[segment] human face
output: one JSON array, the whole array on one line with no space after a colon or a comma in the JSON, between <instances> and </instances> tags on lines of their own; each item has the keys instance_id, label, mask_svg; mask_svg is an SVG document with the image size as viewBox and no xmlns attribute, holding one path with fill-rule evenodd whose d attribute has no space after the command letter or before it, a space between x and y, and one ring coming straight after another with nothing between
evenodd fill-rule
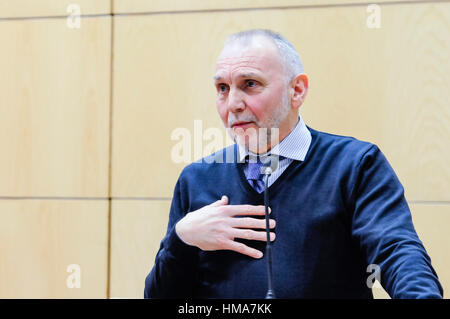
<instances>
[{"instance_id":1,"label":"human face","mask_svg":"<svg viewBox=\"0 0 450 319\"><path fill-rule=\"evenodd\" d=\"M259 153L266 151L279 141L271 140L272 136L267 137L261 136L262 131L270 134L270 128L279 128L279 138L287 134L286 119L291 112L290 102L285 75L279 56L278 50L273 43L265 39L255 39L252 43L244 48L239 44L231 44L223 50L216 64L216 73L214 77L217 94L216 104L220 117L234 140L254 152Z\"/></svg>"}]
</instances>

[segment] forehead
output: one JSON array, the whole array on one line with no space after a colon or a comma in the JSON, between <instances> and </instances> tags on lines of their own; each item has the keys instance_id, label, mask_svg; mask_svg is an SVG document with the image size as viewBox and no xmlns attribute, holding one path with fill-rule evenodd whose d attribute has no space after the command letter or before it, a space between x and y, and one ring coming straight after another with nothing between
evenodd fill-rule
<instances>
[{"instance_id":1,"label":"forehead","mask_svg":"<svg viewBox=\"0 0 450 319\"><path fill-rule=\"evenodd\" d=\"M231 44L224 48L216 63L216 72L215 79L232 76L232 77L241 72L249 73L261 73L262 75L266 74L279 73L281 70L281 63L278 51L274 44L266 40L263 42L257 42L244 47L243 45L237 44Z\"/></svg>"}]
</instances>

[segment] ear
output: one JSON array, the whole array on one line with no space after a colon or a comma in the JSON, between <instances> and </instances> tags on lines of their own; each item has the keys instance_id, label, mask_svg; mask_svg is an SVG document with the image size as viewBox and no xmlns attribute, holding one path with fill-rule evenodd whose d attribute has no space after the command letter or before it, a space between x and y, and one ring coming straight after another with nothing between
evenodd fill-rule
<instances>
[{"instance_id":1,"label":"ear","mask_svg":"<svg viewBox=\"0 0 450 319\"><path fill-rule=\"evenodd\" d=\"M301 108L300 107L304 101L305 100L308 89L308 78L306 74L303 73L298 75L291 81L290 85L291 93L292 91L291 98L291 107L295 109Z\"/></svg>"}]
</instances>

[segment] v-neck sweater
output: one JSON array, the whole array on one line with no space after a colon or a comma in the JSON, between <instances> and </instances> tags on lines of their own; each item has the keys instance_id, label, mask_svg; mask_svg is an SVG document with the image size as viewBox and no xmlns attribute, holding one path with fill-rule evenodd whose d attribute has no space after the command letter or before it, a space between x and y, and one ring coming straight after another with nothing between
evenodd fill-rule
<instances>
[{"instance_id":1,"label":"v-neck sweater","mask_svg":"<svg viewBox=\"0 0 450 319\"><path fill-rule=\"evenodd\" d=\"M378 278L385 289L393 298L442 298L443 291L429 257L413 226L410 210L404 196L404 189L385 157L376 145L349 137L320 132L309 127L313 139L304 161L293 161L268 189L270 198L271 218L276 219L276 238L272 245L274 290L278 298L373 298L371 287L374 277ZM144 296L148 298L264 298L267 290L267 262L265 254L260 260L230 250L204 251L184 243L175 232L175 224L188 213L197 210L218 200L224 195L228 196L230 205L248 204L253 205L264 205L264 194L253 189L246 179L243 168L244 164L239 162L236 145L232 145L184 168L176 184L172 201L166 235L162 241L152 269L146 278ZM235 239L264 253L266 242Z\"/></svg>"}]
</instances>

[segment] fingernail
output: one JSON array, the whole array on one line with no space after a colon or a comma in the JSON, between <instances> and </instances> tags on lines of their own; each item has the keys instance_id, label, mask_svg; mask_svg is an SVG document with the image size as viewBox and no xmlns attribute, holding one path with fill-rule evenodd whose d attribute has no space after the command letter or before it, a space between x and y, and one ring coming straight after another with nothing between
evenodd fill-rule
<instances>
[{"instance_id":1,"label":"fingernail","mask_svg":"<svg viewBox=\"0 0 450 319\"><path fill-rule=\"evenodd\" d=\"M258 252L257 254L257 258L262 258L263 254L262 252Z\"/></svg>"}]
</instances>

